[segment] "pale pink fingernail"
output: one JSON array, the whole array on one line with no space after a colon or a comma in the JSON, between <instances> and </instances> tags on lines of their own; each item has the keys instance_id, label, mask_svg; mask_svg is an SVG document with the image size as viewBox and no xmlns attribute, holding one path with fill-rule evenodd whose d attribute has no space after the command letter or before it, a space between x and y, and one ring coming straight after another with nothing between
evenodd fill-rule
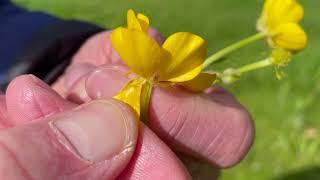
<instances>
[{"instance_id":1,"label":"pale pink fingernail","mask_svg":"<svg viewBox=\"0 0 320 180\"><path fill-rule=\"evenodd\" d=\"M137 135L137 127L136 123L137 121L135 115L130 110L126 110L125 106L118 101L112 100L105 101L99 100L83 106L62 117L57 120L53 121L51 125L59 140L66 148L77 154L84 159L90 161L99 162L113 158L133 145Z\"/></svg>"},{"instance_id":2,"label":"pale pink fingernail","mask_svg":"<svg viewBox=\"0 0 320 180\"><path fill-rule=\"evenodd\" d=\"M128 73L129 71L121 67L114 66L110 66L110 67L101 68L91 73L86 82L86 89L89 96L94 99L110 97L112 97L118 93L122 88L129 80L130 77L129 77Z\"/></svg>"},{"instance_id":3,"label":"pale pink fingernail","mask_svg":"<svg viewBox=\"0 0 320 180\"><path fill-rule=\"evenodd\" d=\"M67 90L71 88L75 83L78 80L84 75L88 73L94 69L95 67L93 65L86 63L83 63L79 64L75 64L70 67L66 72L64 78L64 85Z\"/></svg>"}]
</instances>

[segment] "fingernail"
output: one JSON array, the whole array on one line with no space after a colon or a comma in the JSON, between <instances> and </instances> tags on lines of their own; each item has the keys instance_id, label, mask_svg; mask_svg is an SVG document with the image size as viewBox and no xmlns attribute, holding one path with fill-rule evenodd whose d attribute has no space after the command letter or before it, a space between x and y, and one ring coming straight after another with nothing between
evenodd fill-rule
<instances>
[{"instance_id":1,"label":"fingernail","mask_svg":"<svg viewBox=\"0 0 320 180\"><path fill-rule=\"evenodd\" d=\"M87 79L86 84L86 88L88 92L87 92L90 97L94 99L98 99L108 97L108 98L112 97L118 93L124 85L128 82L130 77L127 76L128 72L128 71L121 67L115 66L111 66L109 67L101 68L91 73Z\"/></svg>"},{"instance_id":2,"label":"fingernail","mask_svg":"<svg viewBox=\"0 0 320 180\"><path fill-rule=\"evenodd\" d=\"M99 100L83 106L73 111L51 123L51 126L57 135L59 141L68 149L74 153L78 154L82 158L89 161L99 162L111 159L134 145L136 140L137 132L137 128L135 115L123 104L114 100Z\"/></svg>"},{"instance_id":3,"label":"fingernail","mask_svg":"<svg viewBox=\"0 0 320 180\"><path fill-rule=\"evenodd\" d=\"M77 64L73 65L68 69L67 70L65 74L64 85L66 89L70 89L75 83L78 80L83 76L91 71L95 68L93 65L87 63L83 63L81 64Z\"/></svg>"}]
</instances>

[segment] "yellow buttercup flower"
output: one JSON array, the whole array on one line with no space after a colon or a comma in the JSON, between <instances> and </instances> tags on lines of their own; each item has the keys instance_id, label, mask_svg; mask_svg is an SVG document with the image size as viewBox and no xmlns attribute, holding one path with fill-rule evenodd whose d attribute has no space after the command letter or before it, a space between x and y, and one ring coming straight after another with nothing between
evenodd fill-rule
<instances>
[{"instance_id":1,"label":"yellow buttercup flower","mask_svg":"<svg viewBox=\"0 0 320 180\"><path fill-rule=\"evenodd\" d=\"M123 88L115 97L117 99L126 102L134 108L139 115L140 109L141 96L144 90L144 86L148 84L155 85L163 83L167 84L170 83L179 84L195 91L200 91L206 88L210 87L215 78L215 75L201 73L206 55L207 51L207 44L205 40L198 36L187 32L179 32L172 35L161 46L151 37L147 33L149 26L149 19L145 15L139 14L136 16L133 10L129 10L127 15L128 21L128 28L119 27L110 34L110 40L113 47L118 53L122 59L131 70L131 71L138 76L129 82ZM197 78L197 81L192 81Z\"/></svg>"},{"instance_id":2,"label":"yellow buttercup flower","mask_svg":"<svg viewBox=\"0 0 320 180\"><path fill-rule=\"evenodd\" d=\"M263 10L261 16L258 21L257 25L257 29L262 32L267 34L268 40L269 45L276 48L281 48L293 52L299 51L305 48L307 44L307 35L299 24L302 19L304 14L303 7L295 0L265 0Z\"/></svg>"}]
</instances>

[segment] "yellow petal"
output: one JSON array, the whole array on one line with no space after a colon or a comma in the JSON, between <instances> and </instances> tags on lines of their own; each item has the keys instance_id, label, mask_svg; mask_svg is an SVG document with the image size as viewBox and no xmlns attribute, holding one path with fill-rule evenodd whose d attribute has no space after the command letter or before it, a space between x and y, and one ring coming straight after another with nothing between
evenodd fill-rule
<instances>
[{"instance_id":1,"label":"yellow petal","mask_svg":"<svg viewBox=\"0 0 320 180\"><path fill-rule=\"evenodd\" d=\"M127 13L127 19L128 29L131 30L141 31L144 32L148 32L149 25L149 21L148 17L144 15L139 13L137 17L135 13L132 9L129 9Z\"/></svg>"},{"instance_id":2,"label":"yellow petal","mask_svg":"<svg viewBox=\"0 0 320 180\"><path fill-rule=\"evenodd\" d=\"M284 23L299 23L302 19L304 14L303 7L295 0L266 0L264 6L263 12L261 18L265 20L265 24L269 29L277 26Z\"/></svg>"},{"instance_id":3,"label":"yellow petal","mask_svg":"<svg viewBox=\"0 0 320 180\"><path fill-rule=\"evenodd\" d=\"M143 81L136 79L132 79L134 80L129 81L115 97L114 95L114 98L128 104L129 105L136 111L139 116L140 114L140 100L141 92L143 84Z\"/></svg>"},{"instance_id":4,"label":"yellow petal","mask_svg":"<svg viewBox=\"0 0 320 180\"><path fill-rule=\"evenodd\" d=\"M212 85L216 79L216 74L204 73L200 73L198 76L191 80L186 82L181 83L182 86L192 91L196 92L200 92L212 86Z\"/></svg>"},{"instance_id":5,"label":"yellow petal","mask_svg":"<svg viewBox=\"0 0 320 180\"><path fill-rule=\"evenodd\" d=\"M137 18L136 17L135 12L131 9L129 9L127 13L127 25L129 30L135 30L142 31L140 24Z\"/></svg>"},{"instance_id":6,"label":"yellow petal","mask_svg":"<svg viewBox=\"0 0 320 180\"><path fill-rule=\"evenodd\" d=\"M171 59L167 60L164 69L161 69L161 72L159 72L159 78L161 81L182 82L190 80L197 76L201 72L203 63L205 59L207 51L207 44L205 40L198 36L187 32L179 32L172 35L163 43L163 48L171 54Z\"/></svg>"},{"instance_id":7,"label":"yellow petal","mask_svg":"<svg viewBox=\"0 0 320 180\"><path fill-rule=\"evenodd\" d=\"M167 79L164 81L175 82L182 82L189 81L196 77L196 76L200 74L203 69L203 64L200 65L189 71L188 72L181 75L179 75L175 77Z\"/></svg>"},{"instance_id":8,"label":"yellow petal","mask_svg":"<svg viewBox=\"0 0 320 180\"><path fill-rule=\"evenodd\" d=\"M276 34L272 37L271 41L271 45L280 48L293 52L299 51L304 49L306 47L307 43L307 36L303 29L297 24L293 23L286 23L288 24L283 24L274 29L276 30L272 33Z\"/></svg>"},{"instance_id":9,"label":"yellow petal","mask_svg":"<svg viewBox=\"0 0 320 180\"><path fill-rule=\"evenodd\" d=\"M153 76L157 69L159 65L162 50L158 43L152 38L145 33L137 31L131 31L121 27L114 30L110 35L110 39L112 46L120 56L125 63L131 68L134 73L139 75L145 78L149 78Z\"/></svg>"},{"instance_id":10,"label":"yellow petal","mask_svg":"<svg viewBox=\"0 0 320 180\"><path fill-rule=\"evenodd\" d=\"M149 18L146 16L140 13L137 15L137 17L138 19L141 27L144 32L148 32L150 21L149 23Z\"/></svg>"}]
</instances>

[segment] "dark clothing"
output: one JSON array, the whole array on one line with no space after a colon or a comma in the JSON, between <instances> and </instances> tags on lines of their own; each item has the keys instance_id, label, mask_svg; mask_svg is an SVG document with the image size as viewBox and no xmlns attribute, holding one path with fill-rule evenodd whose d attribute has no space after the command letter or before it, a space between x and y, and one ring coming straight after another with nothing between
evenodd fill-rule
<instances>
[{"instance_id":1,"label":"dark clothing","mask_svg":"<svg viewBox=\"0 0 320 180\"><path fill-rule=\"evenodd\" d=\"M103 30L102 28L91 24L77 21L65 21L40 12L29 12L12 4L8 1L4 0L0 0L0 83L1 89L5 88L8 82L18 75L23 74L34 74L48 83L53 82L57 76L61 74L66 66L68 65L71 57L88 37Z\"/></svg>"}]
</instances>

